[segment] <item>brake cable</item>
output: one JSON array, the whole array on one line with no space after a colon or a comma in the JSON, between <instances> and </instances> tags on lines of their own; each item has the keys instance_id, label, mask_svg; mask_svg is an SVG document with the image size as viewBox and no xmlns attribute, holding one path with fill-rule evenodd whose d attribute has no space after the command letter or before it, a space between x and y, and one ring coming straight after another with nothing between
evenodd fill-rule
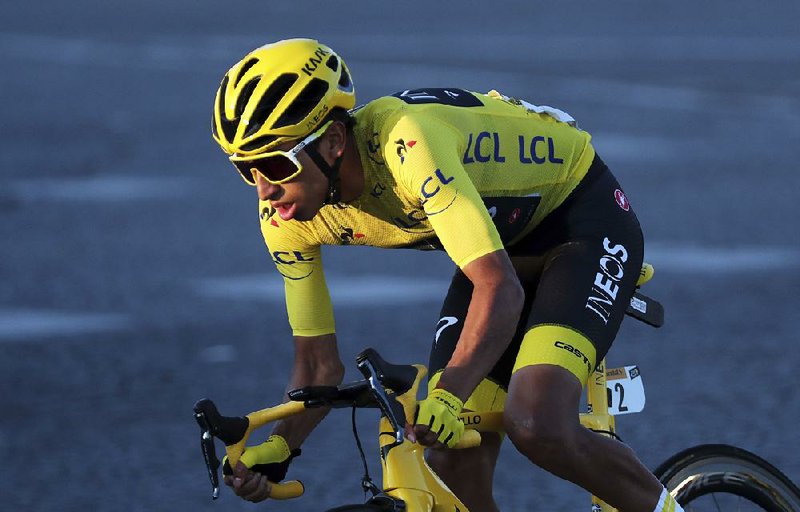
<instances>
[{"instance_id":1,"label":"brake cable","mask_svg":"<svg viewBox=\"0 0 800 512\"><path fill-rule=\"evenodd\" d=\"M381 493L382 491L373 481L369 473L368 465L360 438L358 432L356 421L356 408L355 404L352 408L352 413L351 417L353 434L358 448L364 469L364 475L361 482L362 488L364 492L366 502L367 491L371 492L373 497L374 497Z\"/></svg>"}]
</instances>

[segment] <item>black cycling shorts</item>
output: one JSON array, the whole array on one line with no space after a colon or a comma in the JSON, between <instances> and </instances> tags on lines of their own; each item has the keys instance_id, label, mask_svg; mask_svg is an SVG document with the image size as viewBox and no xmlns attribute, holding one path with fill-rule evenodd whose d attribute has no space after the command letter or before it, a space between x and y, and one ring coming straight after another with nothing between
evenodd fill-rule
<instances>
[{"instance_id":1,"label":"black cycling shorts","mask_svg":"<svg viewBox=\"0 0 800 512\"><path fill-rule=\"evenodd\" d=\"M524 307L512 342L490 373L488 378L506 389L524 336L534 327L552 325L565 327L588 339L596 352L595 364L604 358L616 335L636 285L643 260L643 239L639 223L618 182L599 157L595 158L586 176L565 201L525 238L506 249L513 262L525 293ZM454 275L442 308L429 359L429 367L431 376L446 366L455 349L468 310L473 288L472 284L459 268Z\"/></svg>"}]
</instances>

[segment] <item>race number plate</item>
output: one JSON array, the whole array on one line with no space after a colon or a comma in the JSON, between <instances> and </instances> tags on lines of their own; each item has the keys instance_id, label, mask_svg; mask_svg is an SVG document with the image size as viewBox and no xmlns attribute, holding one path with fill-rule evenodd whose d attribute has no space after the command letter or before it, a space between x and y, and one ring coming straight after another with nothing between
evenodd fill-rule
<instances>
[{"instance_id":1,"label":"race number plate","mask_svg":"<svg viewBox=\"0 0 800 512\"><path fill-rule=\"evenodd\" d=\"M645 394L641 375L638 366L626 366L619 368L607 369L606 374L606 378L609 408L610 415L619 415L642 412L645 404Z\"/></svg>"}]
</instances>

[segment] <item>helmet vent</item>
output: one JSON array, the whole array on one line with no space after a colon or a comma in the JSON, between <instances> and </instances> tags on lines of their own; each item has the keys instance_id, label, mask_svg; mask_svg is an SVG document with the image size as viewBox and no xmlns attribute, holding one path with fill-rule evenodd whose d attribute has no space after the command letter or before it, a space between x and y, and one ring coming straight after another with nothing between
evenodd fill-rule
<instances>
[{"instance_id":1,"label":"helmet vent","mask_svg":"<svg viewBox=\"0 0 800 512\"><path fill-rule=\"evenodd\" d=\"M341 74L338 83L339 89L349 92L353 90L353 84L350 76L346 67L342 65Z\"/></svg>"},{"instance_id":2,"label":"helmet vent","mask_svg":"<svg viewBox=\"0 0 800 512\"><path fill-rule=\"evenodd\" d=\"M309 115L311 111L317 107L329 89L328 83L318 78L313 78L298 96L292 104L287 108L276 122L274 128L298 124Z\"/></svg>"},{"instance_id":3,"label":"helmet vent","mask_svg":"<svg viewBox=\"0 0 800 512\"><path fill-rule=\"evenodd\" d=\"M240 119L254 91L261 79L260 76L252 79L245 84L240 92L236 103L235 114L236 119Z\"/></svg>"},{"instance_id":4,"label":"helmet vent","mask_svg":"<svg viewBox=\"0 0 800 512\"><path fill-rule=\"evenodd\" d=\"M237 126L237 119L229 120L226 115L225 100L225 95L230 77L226 74L222 81L218 94L217 117L221 126L225 140L229 142L234 138Z\"/></svg>"},{"instance_id":5,"label":"helmet vent","mask_svg":"<svg viewBox=\"0 0 800 512\"><path fill-rule=\"evenodd\" d=\"M238 86L239 83L248 70L258 63L259 59L255 58L252 58L245 63L241 68L238 74L234 83L234 87Z\"/></svg>"},{"instance_id":6,"label":"helmet vent","mask_svg":"<svg viewBox=\"0 0 800 512\"><path fill-rule=\"evenodd\" d=\"M298 75L293 73L287 73L281 75L273 82L262 96L249 121L248 127L244 134L246 138L260 130L266 120L274 111L278 103L285 95L298 78Z\"/></svg>"},{"instance_id":7,"label":"helmet vent","mask_svg":"<svg viewBox=\"0 0 800 512\"><path fill-rule=\"evenodd\" d=\"M336 72L338 70L339 62L338 58L334 55L333 55L329 57L329 58L326 62L327 67L329 67L332 71Z\"/></svg>"},{"instance_id":8,"label":"helmet vent","mask_svg":"<svg viewBox=\"0 0 800 512\"><path fill-rule=\"evenodd\" d=\"M260 149L267 146L269 144L274 141L277 137L273 135L267 135L260 137L258 137L246 143L241 145L241 150L248 152Z\"/></svg>"}]
</instances>

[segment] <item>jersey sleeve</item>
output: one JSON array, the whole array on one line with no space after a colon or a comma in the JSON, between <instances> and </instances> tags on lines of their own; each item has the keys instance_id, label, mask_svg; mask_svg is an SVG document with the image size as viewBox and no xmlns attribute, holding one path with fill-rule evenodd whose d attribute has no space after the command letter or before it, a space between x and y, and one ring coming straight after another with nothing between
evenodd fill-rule
<instances>
[{"instance_id":1,"label":"jersey sleeve","mask_svg":"<svg viewBox=\"0 0 800 512\"><path fill-rule=\"evenodd\" d=\"M284 279L285 301L289 323L295 336L315 336L335 333L335 327L332 303L325 279L320 244L314 242L315 237L313 231L296 221L273 221L274 210L265 202L261 202L261 228L264 239L277 270Z\"/></svg>"},{"instance_id":2,"label":"jersey sleeve","mask_svg":"<svg viewBox=\"0 0 800 512\"><path fill-rule=\"evenodd\" d=\"M503 248L503 243L480 195L461 162L463 147L456 130L444 122L430 120L423 115L403 116L394 125L388 138L396 154L386 150L386 160L407 190L420 204L431 224L440 242L453 261L461 268L480 257Z\"/></svg>"}]
</instances>

